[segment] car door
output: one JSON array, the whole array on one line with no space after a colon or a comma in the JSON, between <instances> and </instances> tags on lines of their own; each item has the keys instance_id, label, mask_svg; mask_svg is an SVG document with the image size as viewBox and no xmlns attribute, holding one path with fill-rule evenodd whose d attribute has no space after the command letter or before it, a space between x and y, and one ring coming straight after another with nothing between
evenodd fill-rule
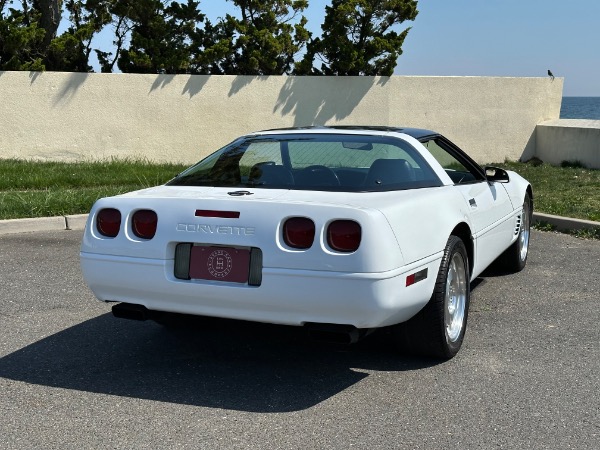
<instances>
[{"instance_id":1,"label":"car door","mask_svg":"<svg viewBox=\"0 0 600 450\"><path fill-rule=\"evenodd\" d=\"M514 225L511 220L513 208L508 195L502 183L489 181L486 177L484 170L456 146L442 136L436 136L422 141L425 146L444 169L454 184L454 188L459 191L466 204L475 247L475 257L473 273L477 274L490 264L511 242Z\"/></svg>"}]
</instances>

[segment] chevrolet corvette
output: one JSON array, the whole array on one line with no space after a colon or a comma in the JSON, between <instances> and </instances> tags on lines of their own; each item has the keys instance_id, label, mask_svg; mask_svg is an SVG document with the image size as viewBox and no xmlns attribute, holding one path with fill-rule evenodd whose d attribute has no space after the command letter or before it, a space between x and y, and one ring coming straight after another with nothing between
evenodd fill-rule
<instances>
[{"instance_id":1,"label":"chevrolet corvette","mask_svg":"<svg viewBox=\"0 0 600 450\"><path fill-rule=\"evenodd\" d=\"M305 327L316 334L342 336L350 343L375 330L385 328L399 345L418 354L448 359L458 354L466 331L471 282L493 263L512 273L524 269L528 254L533 198L531 185L516 173L493 167L482 167L443 135L426 129L364 126L327 126L260 131L240 137L178 175L164 185L97 200L89 215L79 255L84 279L99 301L114 302L113 314L118 317L159 322L167 314L207 316Z\"/></svg>"}]
</instances>

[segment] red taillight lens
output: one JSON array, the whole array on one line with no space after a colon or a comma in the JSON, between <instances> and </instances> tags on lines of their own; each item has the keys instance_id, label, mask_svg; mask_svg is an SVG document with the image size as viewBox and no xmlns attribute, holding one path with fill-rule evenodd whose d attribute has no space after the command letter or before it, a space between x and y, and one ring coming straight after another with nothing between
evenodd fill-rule
<instances>
[{"instance_id":1,"label":"red taillight lens","mask_svg":"<svg viewBox=\"0 0 600 450\"><path fill-rule=\"evenodd\" d=\"M357 222L350 220L336 220L329 225L327 231L327 241L329 246L336 251L345 252L352 252L357 250L361 241L361 227Z\"/></svg>"},{"instance_id":2,"label":"red taillight lens","mask_svg":"<svg viewBox=\"0 0 600 450\"><path fill-rule=\"evenodd\" d=\"M283 226L283 238L285 243L290 247L300 249L307 249L311 247L314 240L315 232L315 224L311 219L300 217L295 217L287 220Z\"/></svg>"},{"instance_id":3,"label":"red taillight lens","mask_svg":"<svg viewBox=\"0 0 600 450\"><path fill-rule=\"evenodd\" d=\"M150 210L138 210L133 214L132 219L132 228L133 232L137 237L145 239L152 239L156 233L157 225L158 220L157 215L154 211Z\"/></svg>"},{"instance_id":4,"label":"red taillight lens","mask_svg":"<svg viewBox=\"0 0 600 450\"><path fill-rule=\"evenodd\" d=\"M113 238L117 236L119 232L121 223L121 214L119 210L112 208L107 208L99 211L96 217L96 225L98 232L104 236Z\"/></svg>"}]
</instances>

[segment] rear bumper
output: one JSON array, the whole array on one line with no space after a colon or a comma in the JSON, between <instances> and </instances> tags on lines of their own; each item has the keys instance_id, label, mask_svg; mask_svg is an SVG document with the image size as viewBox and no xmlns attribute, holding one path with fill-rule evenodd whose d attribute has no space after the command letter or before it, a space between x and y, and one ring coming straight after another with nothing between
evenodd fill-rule
<instances>
[{"instance_id":1,"label":"rear bumper","mask_svg":"<svg viewBox=\"0 0 600 450\"><path fill-rule=\"evenodd\" d=\"M344 324L362 328L374 328L390 325L408 320L426 304L432 294L442 255L441 253L392 271L380 273L351 273L263 268L261 286L252 286L236 283L215 282L200 280L180 280L174 277L174 261L113 256L81 252L80 256L82 272L85 280L98 299L105 301L116 301L142 305L151 310L237 319L300 326L307 322ZM406 288L406 276L426 268L429 277Z\"/></svg>"}]
</instances>

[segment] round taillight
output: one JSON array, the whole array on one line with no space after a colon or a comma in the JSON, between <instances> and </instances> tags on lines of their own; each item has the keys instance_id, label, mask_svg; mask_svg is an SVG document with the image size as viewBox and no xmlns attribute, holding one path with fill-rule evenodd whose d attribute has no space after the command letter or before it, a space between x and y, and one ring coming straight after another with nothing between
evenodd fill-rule
<instances>
[{"instance_id":1,"label":"round taillight","mask_svg":"<svg viewBox=\"0 0 600 450\"><path fill-rule=\"evenodd\" d=\"M135 236L144 239L152 239L156 233L157 225L158 220L157 215L154 211L150 210L138 210L133 214L132 219L132 230Z\"/></svg>"},{"instance_id":2,"label":"round taillight","mask_svg":"<svg viewBox=\"0 0 600 450\"><path fill-rule=\"evenodd\" d=\"M121 214L119 210L112 208L106 208L101 210L97 213L96 220L96 227L99 233L104 236L113 238L117 236L119 232L121 223Z\"/></svg>"},{"instance_id":3,"label":"round taillight","mask_svg":"<svg viewBox=\"0 0 600 450\"><path fill-rule=\"evenodd\" d=\"M290 247L298 249L307 249L311 247L313 243L315 234L315 224L311 219L302 217L296 217L286 220L283 226L283 238L285 243Z\"/></svg>"},{"instance_id":4,"label":"round taillight","mask_svg":"<svg viewBox=\"0 0 600 450\"><path fill-rule=\"evenodd\" d=\"M350 220L337 220L329 224L327 231L327 241L329 246L334 250L342 252L353 252L357 250L361 241L361 227L357 222Z\"/></svg>"}]
</instances>

